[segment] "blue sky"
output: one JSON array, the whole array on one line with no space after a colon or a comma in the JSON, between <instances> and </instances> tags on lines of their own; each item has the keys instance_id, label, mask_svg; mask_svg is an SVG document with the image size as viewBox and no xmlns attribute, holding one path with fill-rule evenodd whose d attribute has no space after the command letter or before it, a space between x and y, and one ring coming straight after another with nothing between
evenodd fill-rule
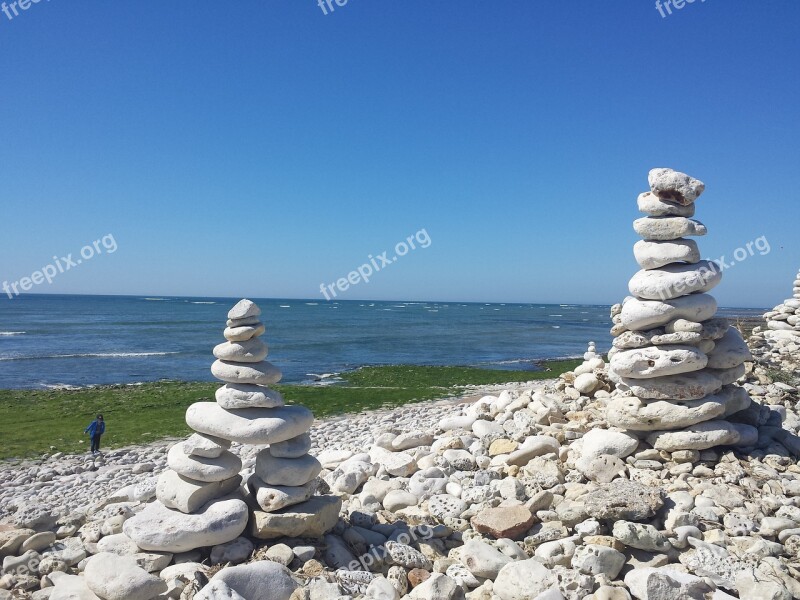
<instances>
[{"instance_id":1,"label":"blue sky","mask_svg":"<svg viewBox=\"0 0 800 600\"><path fill-rule=\"evenodd\" d=\"M715 294L724 306L771 306L788 296L800 261L800 199L795 187L800 159L800 84L798 77L800 3L789 1L699 0L662 19L652 2L352 0L325 16L314 0L274 0L225 3L43 0L10 20L0 12L2 110L0 114L0 280L15 281L107 234L114 235L118 251L96 257L38 287L36 292L283 297L320 297L319 284L330 283L424 227L432 242L342 294L340 298L611 303L623 299L636 265L632 255L637 194L647 189L647 171L659 165L683 170L707 182L696 215L710 230L700 242L704 255L715 259L765 235L771 248L729 268Z\"/></svg>"}]
</instances>

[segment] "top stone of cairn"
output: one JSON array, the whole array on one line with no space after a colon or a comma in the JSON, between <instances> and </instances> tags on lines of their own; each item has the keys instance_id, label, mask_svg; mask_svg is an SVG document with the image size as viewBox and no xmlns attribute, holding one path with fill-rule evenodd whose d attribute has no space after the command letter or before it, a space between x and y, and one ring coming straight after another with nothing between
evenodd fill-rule
<instances>
[{"instance_id":1,"label":"top stone of cairn","mask_svg":"<svg viewBox=\"0 0 800 600\"><path fill-rule=\"evenodd\" d=\"M667 168L656 168L649 171L648 180L652 193L663 199L669 200L683 206L692 205L703 192L706 186L703 182L684 173Z\"/></svg>"},{"instance_id":2,"label":"top stone of cairn","mask_svg":"<svg viewBox=\"0 0 800 600\"><path fill-rule=\"evenodd\" d=\"M251 317L256 317L261 314L261 310L253 301L246 299L241 299L228 313L228 318L232 320L239 320Z\"/></svg>"}]
</instances>

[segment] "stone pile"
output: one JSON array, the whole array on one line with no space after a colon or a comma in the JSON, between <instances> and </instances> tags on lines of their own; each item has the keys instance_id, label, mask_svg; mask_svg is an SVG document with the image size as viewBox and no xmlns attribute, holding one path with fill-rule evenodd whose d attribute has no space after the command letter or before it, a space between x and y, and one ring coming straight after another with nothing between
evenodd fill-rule
<instances>
[{"instance_id":1,"label":"stone pile","mask_svg":"<svg viewBox=\"0 0 800 600\"><path fill-rule=\"evenodd\" d=\"M583 363L573 371L564 373L559 377L567 384L564 389L568 397L578 401L581 397L594 398L607 397L613 385L608 378L608 365L597 351L595 342L589 342L587 351L583 356Z\"/></svg>"},{"instance_id":2,"label":"stone pile","mask_svg":"<svg viewBox=\"0 0 800 600\"><path fill-rule=\"evenodd\" d=\"M215 361L211 369L214 376L225 383L215 394L216 402L198 402L188 408L185 421L196 433L183 442L173 446L168 455L168 469L160 475L156 489L157 500L125 524L125 532L143 551L180 552L233 542L244 532L250 516L251 533L258 538L293 534L320 535L335 524L338 513L336 498L313 498L322 465L307 453L312 443L308 431L313 422L313 414L303 406L286 406L280 393L267 387L280 381L282 375L279 369L266 360L269 348L260 338L266 329L259 319L261 311L251 300L242 300L230 310L224 336L228 340L214 348ZM230 450L232 442L266 447L257 453L254 472L247 481L246 503L240 496L242 460ZM298 504L288 516L284 508Z\"/></svg>"},{"instance_id":3,"label":"stone pile","mask_svg":"<svg viewBox=\"0 0 800 600\"><path fill-rule=\"evenodd\" d=\"M697 243L689 238L706 234L706 227L694 219L695 201L705 189L702 182L670 169L653 169L649 175L650 191L639 195L638 208L647 216L634 221L634 229L643 239L634 245L634 255L641 268L629 281L630 298L612 308L614 347L610 353L610 377L617 385L617 391L609 402L607 418L610 424L643 437L656 450L670 452L697 452L717 446L754 446L759 432L751 425L731 421L730 417L750 406L751 400L746 391L733 384L745 374L745 362L753 359L740 333L724 319L715 317L717 303L709 293L721 281L721 270L715 263L701 259Z\"/></svg>"},{"instance_id":4,"label":"stone pile","mask_svg":"<svg viewBox=\"0 0 800 600\"><path fill-rule=\"evenodd\" d=\"M770 311L763 315L766 322L766 331L760 327L755 328L749 342L754 354L760 362L770 367L782 369L791 372L800 372L800 271L794 280L793 297L776 306Z\"/></svg>"}]
</instances>

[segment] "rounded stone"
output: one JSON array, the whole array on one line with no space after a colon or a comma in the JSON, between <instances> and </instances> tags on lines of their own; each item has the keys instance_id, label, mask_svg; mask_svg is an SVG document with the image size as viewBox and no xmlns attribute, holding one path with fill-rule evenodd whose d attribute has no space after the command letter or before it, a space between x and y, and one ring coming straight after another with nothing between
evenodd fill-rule
<instances>
[{"instance_id":1,"label":"rounded stone","mask_svg":"<svg viewBox=\"0 0 800 600\"><path fill-rule=\"evenodd\" d=\"M92 557L87 563L84 572L87 587L98 596L106 600L151 600L156 597L167 592L167 585L162 579L150 574L143 569L139 567L135 559L131 557L124 557L108 553L101 553Z\"/></svg>"},{"instance_id":2,"label":"rounded stone","mask_svg":"<svg viewBox=\"0 0 800 600\"><path fill-rule=\"evenodd\" d=\"M648 379L697 371L705 368L708 362L706 355L693 346L669 345L671 346L653 346L621 351L615 354L610 361L610 367L618 376L636 379Z\"/></svg>"},{"instance_id":3,"label":"rounded stone","mask_svg":"<svg viewBox=\"0 0 800 600\"><path fill-rule=\"evenodd\" d=\"M242 299L230 309L227 315L229 319L243 319L251 317L256 317L261 315L261 309L252 301L248 299Z\"/></svg>"},{"instance_id":4,"label":"rounded stone","mask_svg":"<svg viewBox=\"0 0 800 600\"><path fill-rule=\"evenodd\" d=\"M262 450L257 455L255 467L255 474L268 485L279 486L303 486L318 476L323 468L317 459L309 455L298 458L279 458L274 456L267 450Z\"/></svg>"},{"instance_id":5,"label":"rounded stone","mask_svg":"<svg viewBox=\"0 0 800 600\"><path fill-rule=\"evenodd\" d=\"M159 501L148 504L144 510L126 521L123 527L124 533L136 543L141 550L178 553L225 543L237 538L244 532L248 521L248 507L243 501L236 499L212 501L195 514L185 514L167 508Z\"/></svg>"},{"instance_id":6,"label":"rounded stone","mask_svg":"<svg viewBox=\"0 0 800 600\"><path fill-rule=\"evenodd\" d=\"M267 445L282 442L300 435L309 430L313 422L313 414L305 407L296 405L274 408L250 408L239 410L225 410L216 403L210 402L201 402L191 405L187 411L186 422L194 430L205 434L223 437L242 444Z\"/></svg>"},{"instance_id":7,"label":"rounded stone","mask_svg":"<svg viewBox=\"0 0 800 600\"><path fill-rule=\"evenodd\" d=\"M708 367L715 369L728 369L736 367L744 362L753 360L752 355L746 343L738 330L734 327L730 327L722 338L717 341L713 351L708 356Z\"/></svg>"},{"instance_id":8,"label":"rounded stone","mask_svg":"<svg viewBox=\"0 0 800 600\"><path fill-rule=\"evenodd\" d=\"M705 189L705 184L701 181L686 174L669 168L653 168L648 174L648 182L653 193L659 197L685 206L693 204Z\"/></svg>"},{"instance_id":9,"label":"rounded stone","mask_svg":"<svg viewBox=\"0 0 800 600\"><path fill-rule=\"evenodd\" d=\"M248 481L248 488L255 497L256 501L261 509L265 512L274 512L286 507L304 502L312 497L318 488L319 482L315 480L310 481L304 485L300 486L271 486L267 484L256 475L252 475Z\"/></svg>"},{"instance_id":10,"label":"rounded stone","mask_svg":"<svg viewBox=\"0 0 800 600\"><path fill-rule=\"evenodd\" d=\"M637 200L637 204L639 211L648 215L657 217L668 216L672 216L693 217L695 213L695 206L693 203L684 207L667 199L660 198L651 192L646 192L639 195Z\"/></svg>"},{"instance_id":11,"label":"rounded stone","mask_svg":"<svg viewBox=\"0 0 800 600\"><path fill-rule=\"evenodd\" d=\"M257 324L233 327L227 327L223 333L226 340L233 342L239 342L248 340L262 335L265 331L265 326L261 323L257 323Z\"/></svg>"},{"instance_id":12,"label":"rounded stone","mask_svg":"<svg viewBox=\"0 0 800 600\"><path fill-rule=\"evenodd\" d=\"M241 478L238 474L231 478L225 480L205 483L184 477L169 468L160 475L156 488L156 496L165 506L188 514L196 511L209 502L236 490L241 482Z\"/></svg>"},{"instance_id":13,"label":"rounded stone","mask_svg":"<svg viewBox=\"0 0 800 600\"><path fill-rule=\"evenodd\" d=\"M641 270L634 275L629 282L629 292L640 299L655 300L669 300L691 294L708 292L719 284L722 278L722 273L718 265L710 261L703 260L695 264L673 264L650 270Z\"/></svg>"},{"instance_id":14,"label":"rounded stone","mask_svg":"<svg viewBox=\"0 0 800 600\"><path fill-rule=\"evenodd\" d=\"M272 364L267 361L247 364L230 362L218 360L212 364L211 371L216 378L227 383L242 384L252 384L265 386L277 383L281 380L282 374L280 370Z\"/></svg>"},{"instance_id":15,"label":"rounded stone","mask_svg":"<svg viewBox=\"0 0 800 600\"><path fill-rule=\"evenodd\" d=\"M278 511L269 513L260 511L254 511L250 524L251 535L259 539L273 539L283 537L321 537L337 524L343 500L337 496L315 496L305 502L287 507Z\"/></svg>"},{"instance_id":16,"label":"rounded stone","mask_svg":"<svg viewBox=\"0 0 800 600\"><path fill-rule=\"evenodd\" d=\"M647 436L647 442L656 449L670 452L678 450L705 450L716 446L735 445L740 439L741 435L738 429L732 424L726 421L718 420L713 420L697 424L679 431L656 431Z\"/></svg>"},{"instance_id":17,"label":"rounded stone","mask_svg":"<svg viewBox=\"0 0 800 600\"><path fill-rule=\"evenodd\" d=\"M701 257L698 245L694 240L680 238L672 241L638 241L634 246L634 257L642 269L655 269L675 263L687 263L694 264L700 261Z\"/></svg>"},{"instance_id":18,"label":"rounded stone","mask_svg":"<svg viewBox=\"0 0 800 600\"><path fill-rule=\"evenodd\" d=\"M717 310L717 302L710 294L696 294L677 298L663 302L658 300L643 300L632 298L623 304L621 315L621 323L628 331L644 331L659 327L677 319L683 319L696 322L705 321L712 318Z\"/></svg>"},{"instance_id":19,"label":"rounded stone","mask_svg":"<svg viewBox=\"0 0 800 600\"><path fill-rule=\"evenodd\" d=\"M280 393L276 391L263 386L248 384L226 384L218 389L215 393L215 398L218 404L223 408L230 410L237 410L247 408L274 408L281 407L285 405L284 399Z\"/></svg>"},{"instance_id":20,"label":"rounded stone","mask_svg":"<svg viewBox=\"0 0 800 600\"><path fill-rule=\"evenodd\" d=\"M683 428L720 417L725 414L727 398L731 395L721 391L721 393L697 400L677 401L666 401L662 400L650 401L634 397L620 397L612 399L607 406L606 419L611 425L633 431L652 431Z\"/></svg>"},{"instance_id":21,"label":"rounded stone","mask_svg":"<svg viewBox=\"0 0 800 600\"><path fill-rule=\"evenodd\" d=\"M213 354L218 360L242 363L257 363L262 361L268 356L268 348L266 344L258 338L254 338L249 340L238 342L227 342L219 344L213 350Z\"/></svg>"},{"instance_id":22,"label":"rounded stone","mask_svg":"<svg viewBox=\"0 0 800 600\"><path fill-rule=\"evenodd\" d=\"M270 445L269 449L269 453L276 458L301 458L311 450L312 442L310 434L307 432L285 441Z\"/></svg>"},{"instance_id":23,"label":"rounded stone","mask_svg":"<svg viewBox=\"0 0 800 600\"><path fill-rule=\"evenodd\" d=\"M619 382L624 385L636 396L643 399L664 400L699 400L709 395L717 393L723 386L722 380L706 370L676 375L670 375L653 379L619 378Z\"/></svg>"},{"instance_id":24,"label":"rounded stone","mask_svg":"<svg viewBox=\"0 0 800 600\"><path fill-rule=\"evenodd\" d=\"M170 469L187 478L201 482L220 482L235 477L242 468L242 463L239 457L228 451L223 451L217 458L207 458L199 456L187 455L184 451L182 444L176 444L168 451L167 462Z\"/></svg>"},{"instance_id":25,"label":"rounded stone","mask_svg":"<svg viewBox=\"0 0 800 600\"><path fill-rule=\"evenodd\" d=\"M293 579L289 570L284 566L272 561L257 561L249 564L222 569L210 581L224 583L243 598L247 599L282 600L288 600L299 586Z\"/></svg>"}]
</instances>

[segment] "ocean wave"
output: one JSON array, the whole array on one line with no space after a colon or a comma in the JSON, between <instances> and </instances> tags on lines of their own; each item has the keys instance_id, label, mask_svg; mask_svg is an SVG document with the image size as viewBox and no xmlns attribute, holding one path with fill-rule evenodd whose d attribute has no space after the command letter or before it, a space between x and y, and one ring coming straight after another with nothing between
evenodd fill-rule
<instances>
[{"instance_id":1,"label":"ocean wave","mask_svg":"<svg viewBox=\"0 0 800 600\"><path fill-rule=\"evenodd\" d=\"M192 301L189 303L194 304L202 305L207 304L213 305L218 303L211 301Z\"/></svg>"},{"instance_id":2,"label":"ocean wave","mask_svg":"<svg viewBox=\"0 0 800 600\"><path fill-rule=\"evenodd\" d=\"M101 353L82 353L55 355L21 356L0 357L0 361L44 360L49 359L80 358L143 358L157 356L163 356L179 354L176 350L175 352L131 352L127 353L123 352Z\"/></svg>"},{"instance_id":3,"label":"ocean wave","mask_svg":"<svg viewBox=\"0 0 800 600\"><path fill-rule=\"evenodd\" d=\"M16 332L10 331L12 332L0 332L0 336L14 336L23 335L27 332Z\"/></svg>"},{"instance_id":4,"label":"ocean wave","mask_svg":"<svg viewBox=\"0 0 800 600\"><path fill-rule=\"evenodd\" d=\"M169 301L169 299L165 298L145 297L147 298L141 298L141 300L148 301Z\"/></svg>"}]
</instances>

